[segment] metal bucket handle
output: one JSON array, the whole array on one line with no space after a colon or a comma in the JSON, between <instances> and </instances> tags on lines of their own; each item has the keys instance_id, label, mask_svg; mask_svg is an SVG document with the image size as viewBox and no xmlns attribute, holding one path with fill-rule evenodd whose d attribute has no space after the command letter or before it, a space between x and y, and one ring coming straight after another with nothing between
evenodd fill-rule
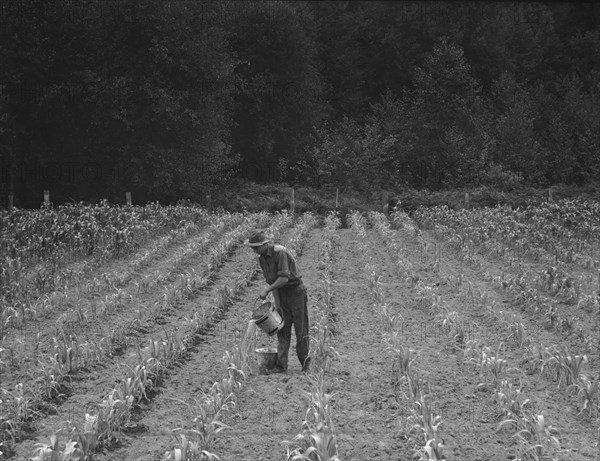
<instances>
[{"instance_id":1,"label":"metal bucket handle","mask_svg":"<svg viewBox=\"0 0 600 461\"><path fill-rule=\"evenodd\" d=\"M254 318L254 314L256 311L257 307L257 303L260 299L262 301L259 295L255 300L252 309L252 315Z\"/></svg>"},{"instance_id":2,"label":"metal bucket handle","mask_svg":"<svg viewBox=\"0 0 600 461\"><path fill-rule=\"evenodd\" d=\"M253 314L256 310L257 306L257 302L262 299L260 297L259 295L255 300L252 308L252 312Z\"/></svg>"}]
</instances>

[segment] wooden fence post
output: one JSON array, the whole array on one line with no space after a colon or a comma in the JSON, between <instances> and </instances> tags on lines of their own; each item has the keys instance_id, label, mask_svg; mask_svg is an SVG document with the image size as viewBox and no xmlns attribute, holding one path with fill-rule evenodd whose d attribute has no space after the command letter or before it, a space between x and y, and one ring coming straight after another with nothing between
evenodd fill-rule
<instances>
[{"instance_id":1,"label":"wooden fence post","mask_svg":"<svg viewBox=\"0 0 600 461\"><path fill-rule=\"evenodd\" d=\"M382 205L383 213L387 215L389 210L389 193L388 191L384 191L382 195Z\"/></svg>"},{"instance_id":2,"label":"wooden fence post","mask_svg":"<svg viewBox=\"0 0 600 461\"><path fill-rule=\"evenodd\" d=\"M552 188L549 188L548 191L548 201L551 202L553 201L553 193Z\"/></svg>"},{"instance_id":3,"label":"wooden fence post","mask_svg":"<svg viewBox=\"0 0 600 461\"><path fill-rule=\"evenodd\" d=\"M336 193L335 208L337 211L339 204L339 188L336 188Z\"/></svg>"},{"instance_id":4,"label":"wooden fence post","mask_svg":"<svg viewBox=\"0 0 600 461\"><path fill-rule=\"evenodd\" d=\"M50 194L49 190L44 190L44 203L46 207L49 207L50 203Z\"/></svg>"},{"instance_id":5,"label":"wooden fence post","mask_svg":"<svg viewBox=\"0 0 600 461\"><path fill-rule=\"evenodd\" d=\"M295 201L294 188L291 188L290 206L290 210L293 215L295 211Z\"/></svg>"},{"instance_id":6,"label":"wooden fence post","mask_svg":"<svg viewBox=\"0 0 600 461\"><path fill-rule=\"evenodd\" d=\"M126 204L128 205L132 205L132 203L131 192L126 192Z\"/></svg>"},{"instance_id":7,"label":"wooden fence post","mask_svg":"<svg viewBox=\"0 0 600 461\"><path fill-rule=\"evenodd\" d=\"M9 196L8 194L8 211L11 211L13 207L14 201L14 197L11 193Z\"/></svg>"}]
</instances>

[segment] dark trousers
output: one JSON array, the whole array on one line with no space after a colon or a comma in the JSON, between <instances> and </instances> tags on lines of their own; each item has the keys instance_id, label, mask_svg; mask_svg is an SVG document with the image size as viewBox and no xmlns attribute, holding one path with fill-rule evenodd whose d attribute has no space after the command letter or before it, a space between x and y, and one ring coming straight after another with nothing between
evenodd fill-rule
<instances>
[{"instance_id":1,"label":"dark trousers","mask_svg":"<svg viewBox=\"0 0 600 461\"><path fill-rule=\"evenodd\" d=\"M277 367L288 369L288 356L291 340L291 329L293 323L296 337L296 350L299 361L303 365L309 353L309 327L307 303L308 299L305 287L302 283L296 286L279 288L280 303L285 324L283 328L277 334L278 340Z\"/></svg>"}]
</instances>

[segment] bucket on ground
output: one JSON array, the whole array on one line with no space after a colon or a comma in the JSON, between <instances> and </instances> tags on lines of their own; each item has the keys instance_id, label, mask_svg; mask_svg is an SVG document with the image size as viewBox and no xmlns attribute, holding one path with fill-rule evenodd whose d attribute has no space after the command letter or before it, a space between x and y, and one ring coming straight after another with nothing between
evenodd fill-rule
<instances>
[{"instance_id":1,"label":"bucket on ground","mask_svg":"<svg viewBox=\"0 0 600 461\"><path fill-rule=\"evenodd\" d=\"M255 350L258 356L259 365L261 370L269 370L275 367L277 359L277 349L272 347L264 347Z\"/></svg>"},{"instance_id":2,"label":"bucket on ground","mask_svg":"<svg viewBox=\"0 0 600 461\"><path fill-rule=\"evenodd\" d=\"M254 310L252 315L252 319L259 328L266 333L271 336L277 333L284 325L284 320L275 307L273 303L267 301Z\"/></svg>"}]
</instances>

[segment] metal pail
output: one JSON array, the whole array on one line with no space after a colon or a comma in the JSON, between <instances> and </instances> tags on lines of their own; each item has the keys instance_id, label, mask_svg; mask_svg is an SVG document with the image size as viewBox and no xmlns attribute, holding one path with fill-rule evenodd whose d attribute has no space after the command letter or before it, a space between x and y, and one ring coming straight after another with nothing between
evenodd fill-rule
<instances>
[{"instance_id":1,"label":"metal pail","mask_svg":"<svg viewBox=\"0 0 600 461\"><path fill-rule=\"evenodd\" d=\"M269 370L274 368L276 364L277 358L277 349L270 347L263 347L265 348L260 348L255 351L258 355L259 359L259 365L261 370Z\"/></svg>"},{"instance_id":2,"label":"metal pail","mask_svg":"<svg viewBox=\"0 0 600 461\"><path fill-rule=\"evenodd\" d=\"M266 302L253 311L252 318L258 327L267 334L271 336L277 333L284 325L284 321L272 302Z\"/></svg>"}]
</instances>

